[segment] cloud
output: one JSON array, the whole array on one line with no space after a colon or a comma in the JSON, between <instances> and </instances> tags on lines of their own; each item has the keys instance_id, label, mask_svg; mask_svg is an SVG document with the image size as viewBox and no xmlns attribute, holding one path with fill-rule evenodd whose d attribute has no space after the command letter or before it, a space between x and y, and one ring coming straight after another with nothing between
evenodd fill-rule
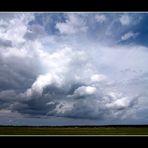
<instances>
[{"instance_id":1,"label":"cloud","mask_svg":"<svg viewBox=\"0 0 148 148\"><path fill-rule=\"evenodd\" d=\"M134 98L133 96L129 101L128 97L123 95L118 89L114 88L117 85L114 83L110 83L108 76L102 73L100 74L95 63L91 59L98 55L89 54L89 50L85 50L81 49L77 50L70 47L63 47L65 48L56 51L52 53L44 51L39 49L35 52L38 58L35 59L35 63L41 63L42 68L47 69L41 73L37 73L34 76L31 69L34 68L39 69L34 65L30 64L25 68L26 76L18 85L15 89L14 84L9 86L11 88L6 87L0 94L2 103L1 104L2 109L8 108L13 112L17 112L31 117L50 116L54 116L76 118L97 119L104 120L107 118L121 118L126 115L127 110L131 110L134 105L130 105ZM15 58L17 69L14 70L17 75L21 72L21 68L24 69L26 58L28 58L27 62L31 63L35 57L31 56L30 59L26 53L24 58L15 56ZM19 75L14 79L16 83L19 79ZM15 55L11 54L7 58L10 59ZM102 47L102 51L110 50L112 49L106 49ZM30 82L27 81L28 77L32 78ZM25 85L21 86L25 81L27 83L26 87ZM12 79L12 72L8 76ZM20 58L24 60L21 63L19 62ZM100 62L103 62L100 56ZM21 77L24 75L21 73ZM3 58L6 58L4 55ZM7 80L6 78L3 80Z\"/></svg>"},{"instance_id":2,"label":"cloud","mask_svg":"<svg viewBox=\"0 0 148 148\"><path fill-rule=\"evenodd\" d=\"M29 39L27 40L32 40L39 39L40 37L40 39L45 37L46 36L47 36L45 29L44 30L43 26L35 24L30 26L29 27L27 31L24 36L24 38Z\"/></svg>"},{"instance_id":3,"label":"cloud","mask_svg":"<svg viewBox=\"0 0 148 148\"><path fill-rule=\"evenodd\" d=\"M143 15L141 15L137 13L125 13L121 15L120 14L119 21L122 26L129 27L139 24L143 18Z\"/></svg>"},{"instance_id":4,"label":"cloud","mask_svg":"<svg viewBox=\"0 0 148 148\"><path fill-rule=\"evenodd\" d=\"M12 42L9 40L0 39L0 46L3 47L12 47Z\"/></svg>"},{"instance_id":5,"label":"cloud","mask_svg":"<svg viewBox=\"0 0 148 148\"><path fill-rule=\"evenodd\" d=\"M95 93L96 89L95 87L89 86L83 86L79 87L79 88L75 90L74 94L77 94L81 96L82 95L90 95Z\"/></svg>"},{"instance_id":6,"label":"cloud","mask_svg":"<svg viewBox=\"0 0 148 148\"><path fill-rule=\"evenodd\" d=\"M99 74L95 74L91 76L91 81L94 82L98 82L106 79L107 78L103 75L101 74L97 75Z\"/></svg>"},{"instance_id":7,"label":"cloud","mask_svg":"<svg viewBox=\"0 0 148 148\"><path fill-rule=\"evenodd\" d=\"M28 22L34 19L33 15L30 13L25 14L21 13L14 13L10 14L10 15L5 13L1 13L0 19L1 21L1 25L0 38L2 38L4 40L8 40L12 42L14 43L12 44L15 44L20 43L24 41L24 38L23 37L26 32L26 30Z\"/></svg>"},{"instance_id":8,"label":"cloud","mask_svg":"<svg viewBox=\"0 0 148 148\"><path fill-rule=\"evenodd\" d=\"M107 18L106 17L105 15L96 15L95 18L97 22L101 23L105 22Z\"/></svg>"},{"instance_id":9,"label":"cloud","mask_svg":"<svg viewBox=\"0 0 148 148\"><path fill-rule=\"evenodd\" d=\"M138 34L139 33L129 32L127 33L125 33L121 38L121 40L125 41L126 40L130 39L131 38L135 38Z\"/></svg>"},{"instance_id":10,"label":"cloud","mask_svg":"<svg viewBox=\"0 0 148 148\"><path fill-rule=\"evenodd\" d=\"M87 27L84 20L82 19L80 15L74 14L67 14L67 18L65 22L58 22L55 27L58 29L61 34L73 34L81 32L85 32L87 29Z\"/></svg>"},{"instance_id":11,"label":"cloud","mask_svg":"<svg viewBox=\"0 0 148 148\"><path fill-rule=\"evenodd\" d=\"M96 74L97 69L94 68L92 61L89 60L89 56L87 56L88 53L81 50L74 50L67 47L51 54L49 52L46 60L51 62L48 62L48 72L44 74L38 76L30 88L28 88L23 94L18 96L24 98L19 101L11 106L12 110L17 111L23 114L26 114L30 116L44 116L42 115L50 116L54 116L76 118L97 119L116 118L121 118L126 115L127 110L130 110L134 105L130 105L133 101L134 97L129 98L125 96L118 90L113 87L117 84L108 84L108 80L106 75L100 74ZM85 62L85 66L81 64ZM73 69L76 71L73 73Z\"/></svg>"},{"instance_id":12,"label":"cloud","mask_svg":"<svg viewBox=\"0 0 148 148\"><path fill-rule=\"evenodd\" d=\"M125 26L130 24L131 20L129 16L130 15L125 14L123 15L119 18L119 20L121 24L121 25Z\"/></svg>"}]
</instances>

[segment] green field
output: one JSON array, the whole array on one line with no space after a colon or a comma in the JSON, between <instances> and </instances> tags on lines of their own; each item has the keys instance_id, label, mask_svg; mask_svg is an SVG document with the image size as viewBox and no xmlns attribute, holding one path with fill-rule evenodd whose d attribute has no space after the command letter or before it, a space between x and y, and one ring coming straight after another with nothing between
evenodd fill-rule
<instances>
[{"instance_id":1,"label":"green field","mask_svg":"<svg viewBox=\"0 0 148 148\"><path fill-rule=\"evenodd\" d=\"M148 127L137 127L139 128L133 127L92 127L82 127L61 127L0 127L0 135L148 135Z\"/></svg>"}]
</instances>

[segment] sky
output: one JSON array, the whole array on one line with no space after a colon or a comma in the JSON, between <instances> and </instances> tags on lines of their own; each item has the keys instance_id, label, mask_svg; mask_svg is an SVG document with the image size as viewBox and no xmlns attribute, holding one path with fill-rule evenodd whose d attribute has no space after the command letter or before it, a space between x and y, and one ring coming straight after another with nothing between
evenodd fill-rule
<instances>
[{"instance_id":1,"label":"sky","mask_svg":"<svg viewBox=\"0 0 148 148\"><path fill-rule=\"evenodd\" d=\"M0 13L0 125L87 125L120 124L147 124L148 122L148 41L148 13L130 13L126 12L114 13L97 12L93 13L83 12L55 12L41 13L29 12L25 13L21 12L11 12L7 13Z\"/></svg>"}]
</instances>

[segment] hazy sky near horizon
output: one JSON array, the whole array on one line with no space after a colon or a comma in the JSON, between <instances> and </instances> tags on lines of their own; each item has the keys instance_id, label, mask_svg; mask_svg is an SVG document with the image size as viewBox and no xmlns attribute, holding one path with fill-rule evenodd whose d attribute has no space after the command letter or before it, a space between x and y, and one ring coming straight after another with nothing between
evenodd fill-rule
<instances>
[{"instance_id":1,"label":"hazy sky near horizon","mask_svg":"<svg viewBox=\"0 0 148 148\"><path fill-rule=\"evenodd\" d=\"M148 13L88 13L85 12L81 13L50 13L13 13L0 13L0 124L35 125L39 125L92 124L143 124L148 123L148 33Z\"/></svg>"}]
</instances>

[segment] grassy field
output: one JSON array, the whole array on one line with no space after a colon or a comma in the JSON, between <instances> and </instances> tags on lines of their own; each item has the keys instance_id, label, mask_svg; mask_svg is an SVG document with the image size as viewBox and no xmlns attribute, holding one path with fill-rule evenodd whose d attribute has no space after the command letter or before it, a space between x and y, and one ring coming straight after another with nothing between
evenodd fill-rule
<instances>
[{"instance_id":1,"label":"grassy field","mask_svg":"<svg viewBox=\"0 0 148 148\"><path fill-rule=\"evenodd\" d=\"M87 128L83 127L84 128L80 127L0 127L0 135L148 135L148 127L113 127L85 127Z\"/></svg>"}]
</instances>

